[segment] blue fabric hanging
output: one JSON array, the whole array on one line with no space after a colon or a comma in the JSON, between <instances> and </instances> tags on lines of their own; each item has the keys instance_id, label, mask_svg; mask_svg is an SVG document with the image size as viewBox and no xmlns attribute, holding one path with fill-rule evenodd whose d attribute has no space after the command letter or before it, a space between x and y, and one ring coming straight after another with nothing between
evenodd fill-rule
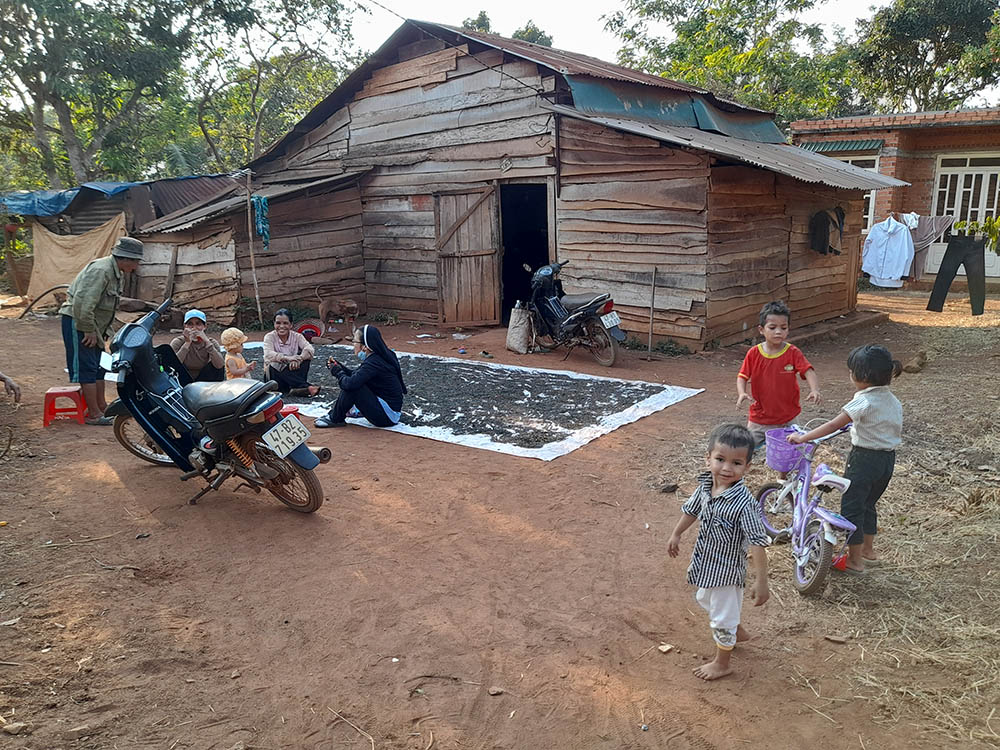
<instances>
[{"instance_id":1,"label":"blue fabric hanging","mask_svg":"<svg viewBox=\"0 0 1000 750\"><path fill-rule=\"evenodd\" d=\"M268 216L268 200L265 196L257 195L251 195L251 201L254 208L255 218L255 232L262 238L263 252L269 251L270 227Z\"/></svg>"}]
</instances>

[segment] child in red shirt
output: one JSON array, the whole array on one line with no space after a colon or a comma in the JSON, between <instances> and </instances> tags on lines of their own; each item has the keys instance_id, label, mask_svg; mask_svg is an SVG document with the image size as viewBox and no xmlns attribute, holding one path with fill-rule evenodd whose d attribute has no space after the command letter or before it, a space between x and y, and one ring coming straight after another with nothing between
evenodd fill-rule
<instances>
[{"instance_id":1,"label":"child in red shirt","mask_svg":"<svg viewBox=\"0 0 1000 750\"><path fill-rule=\"evenodd\" d=\"M821 399L816 371L798 348L786 342L789 328L790 310L781 300L764 304L759 316L759 331L765 341L748 351L737 378L738 408L746 401L751 403L747 428L753 435L759 446L764 444L766 430L787 427L801 412L799 401L800 393L796 375L806 380L810 390L806 400L818 404ZM747 385L752 385L752 395L748 392Z\"/></svg>"}]
</instances>

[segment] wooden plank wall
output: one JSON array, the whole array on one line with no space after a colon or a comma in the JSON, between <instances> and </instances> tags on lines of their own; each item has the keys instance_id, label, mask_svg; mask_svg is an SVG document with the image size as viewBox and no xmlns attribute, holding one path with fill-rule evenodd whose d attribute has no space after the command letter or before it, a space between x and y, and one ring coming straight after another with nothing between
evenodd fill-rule
<instances>
[{"instance_id":1,"label":"wooden plank wall","mask_svg":"<svg viewBox=\"0 0 1000 750\"><path fill-rule=\"evenodd\" d=\"M362 220L359 188L356 184L339 190L272 202L269 207L270 243L268 251L264 251L259 236L254 237L254 249L257 278L263 307L294 306L317 308L316 288L320 285L334 285L341 291L335 296L353 299L365 310L365 292L362 247ZM254 293L245 212L231 215L241 280L240 296L253 299Z\"/></svg>"},{"instance_id":2,"label":"wooden plank wall","mask_svg":"<svg viewBox=\"0 0 1000 750\"><path fill-rule=\"evenodd\" d=\"M670 337L693 348L700 348L706 315L707 201L709 166L707 154L665 146L654 140L613 130L564 116L560 120L560 189L556 209L559 260L571 262L562 272L566 292L610 291L625 328L641 338L648 332L652 274L655 265L657 281L653 330L656 337Z\"/></svg>"},{"instance_id":3,"label":"wooden plank wall","mask_svg":"<svg viewBox=\"0 0 1000 750\"><path fill-rule=\"evenodd\" d=\"M535 63L506 60L500 51L486 50L470 56L466 47L442 49L444 45L432 40L400 48L400 62L377 70L347 105L290 147L288 155L261 167L261 181L284 181L347 169L372 168L362 182L365 284L369 309L397 314L401 319L436 321L439 313L433 194L480 188L496 180L553 175L552 114L537 107L535 88L552 90L555 78L542 79ZM502 66L503 73L483 67Z\"/></svg>"},{"instance_id":4,"label":"wooden plank wall","mask_svg":"<svg viewBox=\"0 0 1000 750\"><path fill-rule=\"evenodd\" d=\"M709 203L708 317L705 340L725 345L755 337L760 307L770 300L785 300L791 308L795 327L805 325L851 312L856 304L856 279L861 240L861 192L803 182L759 168L716 164L712 168ZM842 255L822 255L809 248L808 223L814 212L840 205L847 214Z\"/></svg>"},{"instance_id":5,"label":"wooden plank wall","mask_svg":"<svg viewBox=\"0 0 1000 750\"><path fill-rule=\"evenodd\" d=\"M863 191L844 190L817 184L807 184L779 174L777 181L777 193L785 202L791 221L787 284L789 305L793 313L795 326L801 326L842 315L856 309L857 279L862 242ZM841 255L821 255L810 248L808 233L809 220L815 212L840 206L846 213Z\"/></svg>"},{"instance_id":6,"label":"wooden plank wall","mask_svg":"<svg viewBox=\"0 0 1000 750\"><path fill-rule=\"evenodd\" d=\"M196 307L205 311L213 324L230 325L235 319L239 293L239 285L233 232L225 222L220 220L184 232L144 236L144 258L135 274L138 281L137 293L140 298L157 302L164 298L175 248L177 252L172 297L176 306L183 308Z\"/></svg>"}]
</instances>

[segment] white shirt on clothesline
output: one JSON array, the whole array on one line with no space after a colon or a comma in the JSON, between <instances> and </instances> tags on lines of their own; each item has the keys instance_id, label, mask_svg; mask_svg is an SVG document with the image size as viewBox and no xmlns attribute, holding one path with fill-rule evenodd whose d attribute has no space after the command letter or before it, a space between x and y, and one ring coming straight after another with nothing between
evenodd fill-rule
<instances>
[{"instance_id":1,"label":"white shirt on clothesline","mask_svg":"<svg viewBox=\"0 0 1000 750\"><path fill-rule=\"evenodd\" d=\"M891 217L872 226L865 240L862 259L862 270L871 277L871 283L877 286L896 287L902 286L901 279L910 269L914 256L914 247L912 237L907 226Z\"/></svg>"}]
</instances>

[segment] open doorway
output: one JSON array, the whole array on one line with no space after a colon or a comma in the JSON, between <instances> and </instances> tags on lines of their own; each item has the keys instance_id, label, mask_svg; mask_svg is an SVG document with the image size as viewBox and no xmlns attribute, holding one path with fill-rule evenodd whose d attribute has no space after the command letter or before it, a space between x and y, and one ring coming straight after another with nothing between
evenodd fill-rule
<instances>
[{"instance_id":1,"label":"open doorway","mask_svg":"<svg viewBox=\"0 0 1000 750\"><path fill-rule=\"evenodd\" d=\"M505 184L500 186L501 210L501 224L503 243L501 263L502 298L502 321L505 326L509 321L510 312L517 300L526 301L530 295L530 274L522 268L525 263L535 269L548 263L547 184Z\"/></svg>"}]
</instances>

